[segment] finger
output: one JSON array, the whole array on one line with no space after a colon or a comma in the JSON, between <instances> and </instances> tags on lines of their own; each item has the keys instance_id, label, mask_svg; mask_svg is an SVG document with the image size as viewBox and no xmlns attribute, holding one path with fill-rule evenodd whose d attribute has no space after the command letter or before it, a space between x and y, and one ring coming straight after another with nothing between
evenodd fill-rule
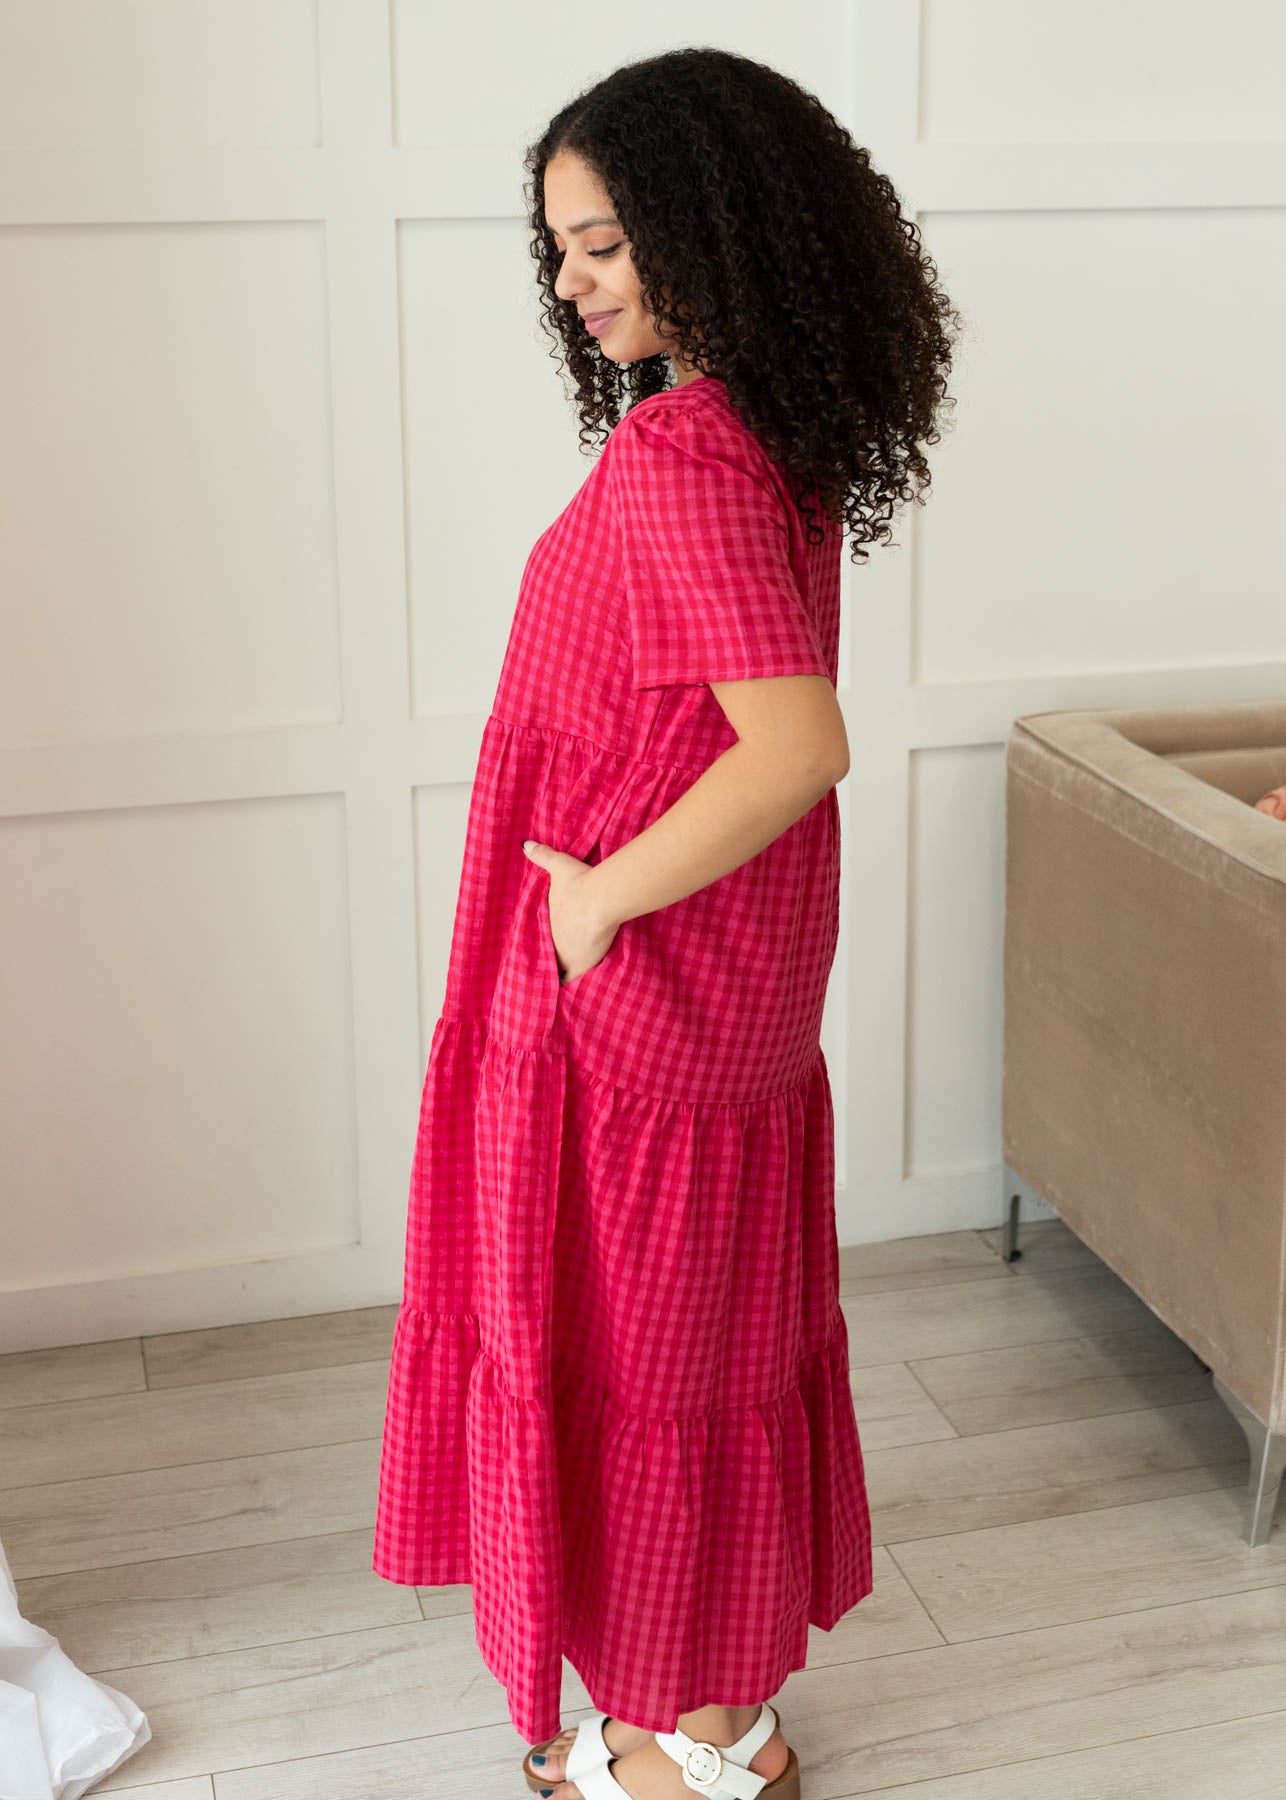
<instances>
[{"instance_id":1,"label":"finger","mask_svg":"<svg viewBox=\"0 0 1286 1800\"><path fill-rule=\"evenodd\" d=\"M554 848L537 840L524 840L522 847L528 858L551 871L561 863L572 865L579 869L585 867L581 860L563 851Z\"/></svg>"}]
</instances>

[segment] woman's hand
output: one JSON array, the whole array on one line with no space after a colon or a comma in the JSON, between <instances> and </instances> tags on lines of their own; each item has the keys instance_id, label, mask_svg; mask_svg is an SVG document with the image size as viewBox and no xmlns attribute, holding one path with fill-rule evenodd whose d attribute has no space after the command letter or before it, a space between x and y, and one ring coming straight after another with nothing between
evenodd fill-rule
<instances>
[{"instance_id":1,"label":"woman's hand","mask_svg":"<svg viewBox=\"0 0 1286 1800\"><path fill-rule=\"evenodd\" d=\"M605 924L597 907L593 865L534 840L526 840L522 846L528 858L550 872L548 901L550 922L560 980L566 982L586 972L602 959L614 941L619 925Z\"/></svg>"}]
</instances>

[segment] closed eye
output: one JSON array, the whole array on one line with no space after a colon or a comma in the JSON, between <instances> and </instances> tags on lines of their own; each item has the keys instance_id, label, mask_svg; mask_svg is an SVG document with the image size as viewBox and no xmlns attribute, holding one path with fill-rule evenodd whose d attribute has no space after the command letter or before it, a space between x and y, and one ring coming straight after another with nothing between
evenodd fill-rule
<instances>
[{"instance_id":1,"label":"closed eye","mask_svg":"<svg viewBox=\"0 0 1286 1800\"><path fill-rule=\"evenodd\" d=\"M619 242L605 249L589 250L587 254L592 257L609 257L614 254L622 247ZM565 257L566 251L559 251L555 246L555 254L561 262Z\"/></svg>"}]
</instances>

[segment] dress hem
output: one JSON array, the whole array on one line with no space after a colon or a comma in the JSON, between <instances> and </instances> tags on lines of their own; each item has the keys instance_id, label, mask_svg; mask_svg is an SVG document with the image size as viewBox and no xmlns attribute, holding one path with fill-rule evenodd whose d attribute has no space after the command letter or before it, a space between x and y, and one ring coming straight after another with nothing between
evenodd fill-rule
<instances>
[{"instance_id":1,"label":"dress hem","mask_svg":"<svg viewBox=\"0 0 1286 1800\"><path fill-rule=\"evenodd\" d=\"M371 1568L385 1580L413 1588L466 1585L473 1589L475 1636L484 1664L506 1691L511 1721L529 1743L556 1733L564 1656L603 1711L649 1730L672 1729L677 1715L707 1704L750 1705L768 1697L807 1662L808 1626L828 1630L872 1589L863 1463L848 1395L845 1322L841 1311L826 1342L798 1357L793 1385L773 1396L665 1418L630 1411L573 1367L552 1368L549 1391L539 1396L516 1395L480 1334L476 1313L427 1313L404 1301L394 1341L393 1381L418 1398L416 1473L383 1488ZM614 1515L602 1511L597 1495L633 1493L637 1471L646 1468L655 1491L640 1518L658 1506L672 1518L675 1577L689 1583L688 1624L675 1616L655 1625L675 1662L669 1676L657 1667L654 1705L650 1638L630 1626L618 1642L611 1620L632 1621L632 1552ZM527 1530L537 1493L555 1507L559 1537L577 1545L571 1564L558 1554L515 1601L507 1563L511 1533ZM539 1470L543 1452L577 1474L562 1490L561 1504L542 1474L529 1492L522 1477ZM516 1605L544 1638L539 1657L515 1661ZM495 1525L487 1478L506 1470L505 1531ZM443 1424L471 1422L465 1442ZM743 1542L738 1518L758 1521ZM725 1475L731 1459L741 1473L730 1487Z\"/></svg>"}]
</instances>

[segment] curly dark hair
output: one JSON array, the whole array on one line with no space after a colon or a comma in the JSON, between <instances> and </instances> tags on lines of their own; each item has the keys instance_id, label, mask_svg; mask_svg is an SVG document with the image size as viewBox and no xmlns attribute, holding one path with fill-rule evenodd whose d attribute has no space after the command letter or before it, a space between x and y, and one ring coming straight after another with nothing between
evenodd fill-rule
<instances>
[{"instance_id":1,"label":"curly dark hair","mask_svg":"<svg viewBox=\"0 0 1286 1800\"><path fill-rule=\"evenodd\" d=\"M896 503L916 500L932 478L919 444L939 442L935 416L945 404L953 325L962 325L889 179L871 167L870 156L812 93L775 69L720 48L685 47L623 65L564 105L525 155L527 199L544 324L556 341L575 381L581 441L601 444L629 404L674 385L668 351L621 365L606 357L583 331L574 305L555 295L560 258L544 213L544 169L559 151L577 154L596 174L612 198L639 280L642 303L683 363L722 381L735 408L775 462L796 479L798 504L814 542L822 539L809 496L851 533L853 561L866 561L862 543L889 538Z\"/></svg>"}]
</instances>

